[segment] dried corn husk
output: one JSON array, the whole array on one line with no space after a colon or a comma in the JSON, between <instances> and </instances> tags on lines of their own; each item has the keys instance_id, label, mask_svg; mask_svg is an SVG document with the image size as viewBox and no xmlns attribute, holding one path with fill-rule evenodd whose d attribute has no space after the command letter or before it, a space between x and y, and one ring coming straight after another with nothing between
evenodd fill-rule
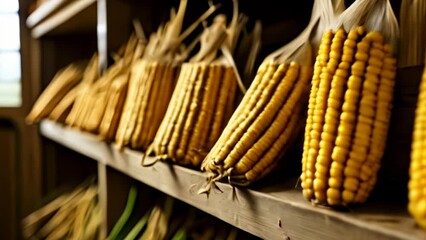
<instances>
[{"instance_id":1,"label":"dried corn husk","mask_svg":"<svg viewBox=\"0 0 426 240\"><path fill-rule=\"evenodd\" d=\"M28 115L26 117L26 121L31 124L39 122L42 118L46 118L52 111L55 107L71 89L81 81L83 73L84 68L86 63L79 62L81 63L73 63L62 69L57 72L47 87L43 91L37 99Z\"/></svg>"}]
</instances>

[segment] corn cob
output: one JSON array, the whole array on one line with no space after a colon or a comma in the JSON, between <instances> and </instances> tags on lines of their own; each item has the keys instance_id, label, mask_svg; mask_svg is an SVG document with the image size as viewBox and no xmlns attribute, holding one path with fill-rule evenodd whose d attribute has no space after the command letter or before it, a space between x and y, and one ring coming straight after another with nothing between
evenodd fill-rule
<instances>
[{"instance_id":1,"label":"corn cob","mask_svg":"<svg viewBox=\"0 0 426 240\"><path fill-rule=\"evenodd\" d=\"M225 114L232 102L225 104L226 100L233 101L229 95L236 95L236 84L233 69L219 64L189 63L184 63L175 89L165 116L154 139L153 143L150 147L155 156L160 159L170 159L180 164L198 166L209 150L209 142L215 140L219 135L223 127L223 123L227 123L226 114Z\"/></svg>"},{"instance_id":2,"label":"corn cob","mask_svg":"<svg viewBox=\"0 0 426 240\"><path fill-rule=\"evenodd\" d=\"M64 123L66 118L70 112L73 105L78 94L81 89L77 87L76 87L72 89L71 89L51 112L48 117L50 119L54 121Z\"/></svg>"},{"instance_id":3,"label":"corn cob","mask_svg":"<svg viewBox=\"0 0 426 240\"><path fill-rule=\"evenodd\" d=\"M51 112L55 107L72 88L78 84L82 79L84 67L81 63L73 63L64 68L57 72L49 84L46 88L40 95L33 105L31 110L26 117L26 121L29 123L35 123L39 122L42 118L46 118Z\"/></svg>"},{"instance_id":4,"label":"corn cob","mask_svg":"<svg viewBox=\"0 0 426 240\"><path fill-rule=\"evenodd\" d=\"M105 112L99 127L99 138L102 140L110 141L114 139L118 127L119 119L120 115L121 117L122 110L127 92L128 84L128 78L127 74L123 74L115 79L111 85L111 87L109 90L107 102L105 109Z\"/></svg>"},{"instance_id":5,"label":"corn cob","mask_svg":"<svg viewBox=\"0 0 426 240\"><path fill-rule=\"evenodd\" d=\"M202 163L202 170L212 173L216 180L228 175L231 183L237 185L247 185L263 177L271 171L286 148L291 144L297 130L296 123L301 120L301 111L305 102L303 96L308 90L309 81L312 75L312 70L310 66L300 65L294 62L278 64L273 62L265 62L259 68L256 76L247 92L240 103L214 146Z\"/></svg>"},{"instance_id":6,"label":"corn cob","mask_svg":"<svg viewBox=\"0 0 426 240\"><path fill-rule=\"evenodd\" d=\"M425 156L424 154L426 134L425 128L426 104L426 66L423 71L422 79L420 85L415 116L414 128L411 149L411 159L409 173L410 178L408 185L408 197L409 201L408 206L409 213L413 216L419 226L424 229L426 228L426 198L424 192L425 187L423 183L425 168L424 162Z\"/></svg>"},{"instance_id":7,"label":"corn cob","mask_svg":"<svg viewBox=\"0 0 426 240\"><path fill-rule=\"evenodd\" d=\"M307 123L305 131L304 149L302 163L302 173L301 178L304 197L316 203L336 206L364 202L373 188L376 180L376 176L384 150L390 115L396 67L396 60L392 56L392 49L389 44L384 44L383 36L378 32L366 32L364 27L360 27L346 34L343 29L338 29L331 41L330 32L324 33L315 65L315 70L309 102ZM336 38L341 40L341 44L333 45Z\"/></svg>"}]
</instances>

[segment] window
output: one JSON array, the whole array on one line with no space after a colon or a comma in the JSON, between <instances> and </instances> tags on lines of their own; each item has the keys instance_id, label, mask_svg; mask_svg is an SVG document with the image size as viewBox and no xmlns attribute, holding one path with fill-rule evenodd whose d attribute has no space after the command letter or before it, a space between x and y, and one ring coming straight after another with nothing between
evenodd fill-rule
<instances>
[{"instance_id":1,"label":"window","mask_svg":"<svg viewBox=\"0 0 426 240\"><path fill-rule=\"evenodd\" d=\"M21 66L19 22L19 14L18 16L19 5L18 0L0 0L0 107L17 107L21 106L22 97L21 96Z\"/></svg>"}]
</instances>

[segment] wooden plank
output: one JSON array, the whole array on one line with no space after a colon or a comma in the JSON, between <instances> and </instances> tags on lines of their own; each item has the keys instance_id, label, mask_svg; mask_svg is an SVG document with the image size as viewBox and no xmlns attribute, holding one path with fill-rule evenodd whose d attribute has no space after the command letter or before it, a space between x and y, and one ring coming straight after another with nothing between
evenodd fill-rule
<instances>
[{"instance_id":1,"label":"wooden plank","mask_svg":"<svg viewBox=\"0 0 426 240\"><path fill-rule=\"evenodd\" d=\"M60 32L72 33L73 30L78 32L85 31L96 30L96 4L97 0L76 0L68 2L69 3L51 16L47 18L39 24L34 27L31 32L32 38L39 38L44 35L48 33L62 33Z\"/></svg>"},{"instance_id":2,"label":"wooden plank","mask_svg":"<svg viewBox=\"0 0 426 240\"><path fill-rule=\"evenodd\" d=\"M106 164L106 162L110 161L111 153L110 147L105 142L99 141L95 135L90 134L71 129L62 125L55 123L51 121L44 120L40 125L40 131L42 135L67 147L73 150L89 157L102 163Z\"/></svg>"},{"instance_id":3,"label":"wooden plank","mask_svg":"<svg viewBox=\"0 0 426 240\"><path fill-rule=\"evenodd\" d=\"M133 178L165 193L200 209L228 223L264 239L406 239L426 239L426 233L416 228L413 219L407 214L405 205L390 205L386 203L369 203L348 212L340 212L325 208L311 206L302 196L299 190L294 189L294 181L284 181L278 184L259 189L237 188L224 183L216 183L221 191L213 191L208 195L196 193L205 183L206 176L200 172L180 166L159 162L150 167L142 167L140 163L144 153L127 149L120 151L114 145L108 146L98 141L95 136L64 128L55 123L44 121L41 124L42 134L83 154L89 153L95 158Z\"/></svg>"},{"instance_id":4,"label":"wooden plank","mask_svg":"<svg viewBox=\"0 0 426 240\"><path fill-rule=\"evenodd\" d=\"M66 0L56 0L54 1L47 1L42 4L33 12L29 15L26 21L26 23L27 27L31 28L38 24L42 21L47 17L54 13L57 10L64 4L68 1Z\"/></svg>"},{"instance_id":5,"label":"wooden plank","mask_svg":"<svg viewBox=\"0 0 426 240\"><path fill-rule=\"evenodd\" d=\"M98 185L99 203L101 207L101 219L102 219L100 227L99 239L106 239L107 233L108 233L107 220L107 211L108 201L107 194L108 196L107 179L107 169L106 165L100 162L98 162Z\"/></svg>"}]
</instances>

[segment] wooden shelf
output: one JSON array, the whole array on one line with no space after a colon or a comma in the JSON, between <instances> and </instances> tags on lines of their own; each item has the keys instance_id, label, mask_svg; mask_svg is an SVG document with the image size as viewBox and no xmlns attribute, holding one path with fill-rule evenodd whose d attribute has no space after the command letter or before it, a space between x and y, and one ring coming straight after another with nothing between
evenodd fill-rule
<instances>
[{"instance_id":1,"label":"wooden shelf","mask_svg":"<svg viewBox=\"0 0 426 240\"><path fill-rule=\"evenodd\" d=\"M29 16L26 21L27 27L31 28L31 34L33 38L39 38L47 34L51 35L67 33L68 34L73 33L96 32L97 22L97 0L79 0L65 1L60 0L56 1L51 1L46 3L46 5L42 5Z\"/></svg>"},{"instance_id":2,"label":"wooden shelf","mask_svg":"<svg viewBox=\"0 0 426 240\"><path fill-rule=\"evenodd\" d=\"M239 228L265 239L409 239L426 239L426 232L417 229L413 219L407 214L405 206L382 203L368 203L349 212L341 212L325 208L313 206L305 200L299 190L294 189L294 184L284 183L278 185L263 187L259 189L237 188L224 183L218 183L217 185L221 191L212 191L208 196L204 194L198 195L197 191L205 182L205 175L201 172L183 167L162 162L158 162L150 167L142 167L140 163L144 153L128 149L120 151L114 146L98 140L95 135L78 131L44 119L40 125L41 134L50 139L69 148L96 160L100 163L118 170L129 176L212 215Z\"/></svg>"}]
</instances>

